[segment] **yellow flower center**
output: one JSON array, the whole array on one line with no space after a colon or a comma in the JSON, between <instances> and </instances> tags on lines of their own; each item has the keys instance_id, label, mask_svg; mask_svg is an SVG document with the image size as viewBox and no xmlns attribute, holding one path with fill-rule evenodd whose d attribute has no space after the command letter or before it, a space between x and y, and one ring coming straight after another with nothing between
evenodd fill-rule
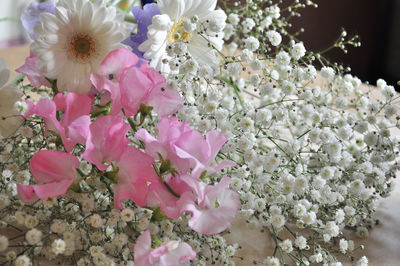
<instances>
[{"instance_id":1,"label":"yellow flower center","mask_svg":"<svg viewBox=\"0 0 400 266\"><path fill-rule=\"evenodd\" d=\"M94 55L96 51L96 45L95 41L92 37L85 33L78 33L73 36L70 41L68 49L72 56L77 59L81 61L86 61Z\"/></svg>"},{"instance_id":2,"label":"yellow flower center","mask_svg":"<svg viewBox=\"0 0 400 266\"><path fill-rule=\"evenodd\" d=\"M189 40L191 36L191 34L184 31L182 23L183 25L184 20L180 20L180 21L174 24L169 33L168 38L169 43L174 43L180 41L184 42Z\"/></svg>"}]
</instances>

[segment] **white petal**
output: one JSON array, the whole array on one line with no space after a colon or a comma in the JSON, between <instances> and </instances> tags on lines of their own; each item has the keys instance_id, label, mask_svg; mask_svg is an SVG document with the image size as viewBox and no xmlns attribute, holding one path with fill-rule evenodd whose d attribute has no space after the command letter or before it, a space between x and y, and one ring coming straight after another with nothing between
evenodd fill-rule
<instances>
[{"instance_id":1,"label":"white petal","mask_svg":"<svg viewBox=\"0 0 400 266\"><path fill-rule=\"evenodd\" d=\"M183 0L160 0L157 2L161 12L161 14L168 14L172 21L177 21L181 18L185 11L185 1Z\"/></svg>"}]
</instances>

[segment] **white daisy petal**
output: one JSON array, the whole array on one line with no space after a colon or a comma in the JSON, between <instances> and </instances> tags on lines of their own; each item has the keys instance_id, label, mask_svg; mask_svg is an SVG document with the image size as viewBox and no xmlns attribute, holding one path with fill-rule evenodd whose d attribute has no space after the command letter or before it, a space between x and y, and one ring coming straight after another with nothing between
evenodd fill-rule
<instances>
[{"instance_id":1,"label":"white daisy petal","mask_svg":"<svg viewBox=\"0 0 400 266\"><path fill-rule=\"evenodd\" d=\"M148 28L147 37L149 38L139 46L139 50L143 52L145 58L150 60L150 66L154 67L161 72L170 73L169 63L163 63L164 59L171 60L175 55L167 52L167 47L171 48L176 43L181 42L185 48L189 52L188 59L192 58L197 61L203 64L215 64L218 59L213 48L221 50L223 46L223 39L224 35L223 30L225 26L226 15L224 11L220 10L215 10L217 0L159 0L157 3L161 11L161 15L153 16L152 23ZM174 69L173 72L179 71ZM202 31L202 35L198 34Z\"/></svg>"},{"instance_id":2,"label":"white daisy petal","mask_svg":"<svg viewBox=\"0 0 400 266\"><path fill-rule=\"evenodd\" d=\"M162 14L168 14L171 19L176 21L180 18L181 18L184 13L185 9L185 0L160 0L159 2L158 0L158 5Z\"/></svg>"},{"instance_id":3,"label":"white daisy petal","mask_svg":"<svg viewBox=\"0 0 400 266\"><path fill-rule=\"evenodd\" d=\"M38 36L31 46L31 49L38 58L37 64L39 68L47 77L58 80L57 84L59 91L74 91L80 93L87 93L91 90L90 74L98 71L99 65L109 52L117 47L121 46L121 41L125 39L128 33L125 26L120 24L124 22L116 19L116 12L115 8L107 8L103 1L97 1L95 5L89 0L60 0L56 6L54 15L48 13L40 15L41 25L37 26L35 30Z\"/></svg>"}]
</instances>

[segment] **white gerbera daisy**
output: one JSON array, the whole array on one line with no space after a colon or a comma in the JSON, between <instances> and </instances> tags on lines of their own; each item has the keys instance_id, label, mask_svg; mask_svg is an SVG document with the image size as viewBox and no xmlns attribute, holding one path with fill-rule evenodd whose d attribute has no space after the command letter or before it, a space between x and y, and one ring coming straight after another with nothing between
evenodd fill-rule
<instances>
[{"instance_id":1,"label":"white gerbera daisy","mask_svg":"<svg viewBox=\"0 0 400 266\"><path fill-rule=\"evenodd\" d=\"M21 120L17 111L14 107L15 102L19 101L23 93L13 84L5 85L9 78L10 73L6 66L6 61L2 58L0 58L0 139L3 137L7 137L15 131L21 124L22 120Z\"/></svg>"},{"instance_id":2,"label":"white gerbera daisy","mask_svg":"<svg viewBox=\"0 0 400 266\"><path fill-rule=\"evenodd\" d=\"M144 52L144 57L151 60L150 65L163 72L169 72L170 68L164 59L170 59L168 52L177 42L186 43L188 54L200 64L218 63L213 47L221 51L223 45L223 39L224 35L223 30L225 26L226 15L223 10L215 10L217 0L157 0L161 15L153 16L152 23L148 28L148 39L139 46L139 50Z\"/></svg>"},{"instance_id":3,"label":"white gerbera daisy","mask_svg":"<svg viewBox=\"0 0 400 266\"><path fill-rule=\"evenodd\" d=\"M90 73L97 73L99 65L109 52L122 46L120 42L126 38L128 33L127 27L123 25L117 16L115 8L111 7L106 7L104 1L100 0L93 3L89 0L60 0L55 9L55 14L43 13L40 16L41 25L39 25L34 29L38 36L30 48L38 58L38 67L48 78L57 79L57 85L59 90L64 91L72 91L82 93L88 93L91 87Z\"/></svg>"}]
</instances>

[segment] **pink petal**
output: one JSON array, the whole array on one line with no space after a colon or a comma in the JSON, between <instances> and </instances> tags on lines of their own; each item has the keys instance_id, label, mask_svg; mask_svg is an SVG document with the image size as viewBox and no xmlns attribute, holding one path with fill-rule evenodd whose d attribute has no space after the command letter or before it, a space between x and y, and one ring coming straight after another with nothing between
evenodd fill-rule
<instances>
[{"instance_id":1,"label":"pink petal","mask_svg":"<svg viewBox=\"0 0 400 266\"><path fill-rule=\"evenodd\" d=\"M68 137L63 137L63 142L65 147L68 152L72 151L72 150L77 142L84 145L89 134L90 120L90 116L88 115L84 115L76 119L66 128L65 133Z\"/></svg>"},{"instance_id":2,"label":"pink petal","mask_svg":"<svg viewBox=\"0 0 400 266\"><path fill-rule=\"evenodd\" d=\"M157 265L160 260L162 257L164 255L168 253L168 247L164 246L166 245L162 245L157 248L151 251L151 252L149 255L149 261L151 265ZM162 263L159 265L171 265L169 264L162 264Z\"/></svg>"},{"instance_id":3,"label":"pink petal","mask_svg":"<svg viewBox=\"0 0 400 266\"><path fill-rule=\"evenodd\" d=\"M101 100L102 100L102 104L106 104L110 99L111 101L111 106L110 115L116 115L120 113L122 108L121 101L121 97L119 85L117 82L111 81L108 77L96 74L91 74L91 79L92 83L100 93L101 91L105 90L107 94L103 96Z\"/></svg>"},{"instance_id":4,"label":"pink petal","mask_svg":"<svg viewBox=\"0 0 400 266\"><path fill-rule=\"evenodd\" d=\"M114 200L116 208L122 209L121 200L130 199L139 206L142 207L146 206L147 198L149 191L149 184L158 180L158 178L153 167L154 159L133 146L128 146L126 150L117 163L119 170L117 176L118 184L114 188Z\"/></svg>"},{"instance_id":5,"label":"pink petal","mask_svg":"<svg viewBox=\"0 0 400 266\"><path fill-rule=\"evenodd\" d=\"M159 123L158 126L158 140L163 143L167 143L174 142L179 139L179 138L183 133L192 131L189 127L190 123L186 122L179 122L177 117L163 117Z\"/></svg>"},{"instance_id":6,"label":"pink petal","mask_svg":"<svg viewBox=\"0 0 400 266\"><path fill-rule=\"evenodd\" d=\"M233 221L240 206L240 198L238 194L228 188L230 181L230 177L224 177L220 182L220 183L214 186L207 186L205 189L204 201L199 203L199 205L195 204L188 191L181 196L178 205L182 211L186 211L192 214L192 216L188 223L191 228L199 233L209 235L217 234L227 229ZM215 206L217 201L219 206Z\"/></svg>"},{"instance_id":7,"label":"pink petal","mask_svg":"<svg viewBox=\"0 0 400 266\"><path fill-rule=\"evenodd\" d=\"M161 84L163 85L153 88L146 101L146 104L154 107L154 111L162 117L171 115L175 113L183 106L184 102L183 98L180 95L178 91L170 89L165 88L167 84Z\"/></svg>"},{"instance_id":8,"label":"pink petal","mask_svg":"<svg viewBox=\"0 0 400 266\"><path fill-rule=\"evenodd\" d=\"M210 149L210 151L208 163L211 163L215 158L219 151L226 142L227 141L227 137L221 132L216 130L213 130L206 133L206 140L209 145Z\"/></svg>"},{"instance_id":9,"label":"pink petal","mask_svg":"<svg viewBox=\"0 0 400 266\"><path fill-rule=\"evenodd\" d=\"M118 161L124 152L130 140L125 136L129 130L129 125L123 121L123 118L119 116L115 116L107 115L109 116L104 116L97 119L90 125L90 132L86 142L86 149L83 155L84 159L94 164L102 171L106 170L108 166L106 162L110 163L112 161Z\"/></svg>"},{"instance_id":10,"label":"pink petal","mask_svg":"<svg viewBox=\"0 0 400 266\"><path fill-rule=\"evenodd\" d=\"M140 128L135 134L135 138L142 141L146 144L146 150L145 148L146 153L154 158L158 158L158 153L164 158L166 158L168 153L167 152L162 144L157 141L159 140L156 139L151 135L144 128Z\"/></svg>"},{"instance_id":11,"label":"pink petal","mask_svg":"<svg viewBox=\"0 0 400 266\"><path fill-rule=\"evenodd\" d=\"M42 117L45 123L46 129L46 133L47 135L49 130L59 132L63 129L62 128L59 122L56 118L56 105L54 102L47 98L43 98L38 102L30 113L38 115Z\"/></svg>"},{"instance_id":12,"label":"pink petal","mask_svg":"<svg viewBox=\"0 0 400 266\"><path fill-rule=\"evenodd\" d=\"M166 80L164 76L162 75L157 71L155 69L148 66L147 62L144 62L139 68L142 73L146 74L149 79L153 81L151 82L156 86L160 84L165 84L166 82Z\"/></svg>"},{"instance_id":13,"label":"pink petal","mask_svg":"<svg viewBox=\"0 0 400 266\"><path fill-rule=\"evenodd\" d=\"M78 118L85 115L89 115L92 106L92 102L89 96L81 94L70 92L65 97L65 108L63 116L60 122L63 127L67 127L68 126L74 121Z\"/></svg>"},{"instance_id":14,"label":"pink petal","mask_svg":"<svg viewBox=\"0 0 400 266\"><path fill-rule=\"evenodd\" d=\"M40 71L37 66L37 60L38 58L31 52L30 51L30 56L25 59L25 64L15 70L17 72L23 74L25 74L32 85L36 88L38 88L42 86L51 87L51 84L47 81L45 77Z\"/></svg>"},{"instance_id":15,"label":"pink petal","mask_svg":"<svg viewBox=\"0 0 400 266\"><path fill-rule=\"evenodd\" d=\"M77 176L76 168L78 168L80 164L79 160L74 156L70 154L58 151L52 150L41 150L36 153L30 160L30 167L31 173L34 179L38 182L45 183L62 181L63 180L70 179L74 180Z\"/></svg>"},{"instance_id":16,"label":"pink petal","mask_svg":"<svg viewBox=\"0 0 400 266\"><path fill-rule=\"evenodd\" d=\"M74 179L66 179L68 180L64 180L57 182L52 182L47 184L39 185L32 185L32 187L36 195L41 199L46 199L50 197L55 197L63 195L67 192L68 189L74 181Z\"/></svg>"},{"instance_id":17,"label":"pink petal","mask_svg":"<svg viewBox=\"0 0 400 266\"><path fill-rule=\"evenodd\" d=\"M106 57L101 64L99 69L101 74L105 75L112 74L119 74L123 71L122 70L131 66L137 65L138 61L139 63L139 58L133 53L128 49L124 47L117 49L110 52Z\"/></svg>"},{"instance_id":18,"label":"pink petal","mask_svg":"<svg viewBox=\"0 0 400 266\"><path fill-rule=\"evenodd\" d=\"M177 203L179 199L172 194L161 182L153 182L150 186L150 191L148 195L147 201L147 205L151 207L156 207L160 206L162 211L168 218L172 219L176 219L180 217L182 213L180 209L178 208Z\"/></svg>"},{"instance_id":19,"label":"pink petal","mask_svg":"<svg viewBox=\"0 0 400 266\"><path fill-rule=\"evenodd\" d=\"M150 232L151 231L147 230L140 235L136 241L134 248L134 262L136 266L147 266L149 265L149 261L148 257L151 251L151 237Z\"/></svg>"},{"instance_id":20,"label":"pink petal","mask_svg":"<svg viewBox=\"0 0 400 266\"><path fill-rule=\"evenodd\" d=\"M34 203L38 198L43 199L64 195L76 178L77 176L76 168L78 168L80 164L79 160L74 156L70 154L53 150L41 150L32 157L30 161L30 168L33 178L38 182L44 183L46 184L32 185L17 185L17 189L21 200L26 203Z\"/></svg>"},{"instance_id":21,"label":"pink petal","mask_svg":"<svg viewBox=\"0 0 400 266\"><path fill-rule=\"evenodd\" d=\"M121 103L127 113L131 116L136 114L139 109L141 104L146 97L149 93L153 85L152 81L136 67L129 68L121 74L119 82L121 90Z\"/></svg>"},{"instance_id":22,"label":"pink petal","mask_svg":"<svg viewBox=\"0 0 400 266\"><path fill-rule=\"evenodd\" d=\"M26 204L32 204L36 202L39 199L35 193L33 188L32 185L29 185L17 184L17 192L20 199L20 200Z\"/></svg>"},{"instance_id":23,"label":"pink petal","mask_svg":"<svg viewBox=\"0 0 400 266\"><path fill-rule=\"evenodd\" d=\"M179 243L178 247L172 250L169 250L169 252L161 257L160 260L160 264L163 265L190 265L188 262L196 257L196 253L192 248L191 246L186 243Z\"/></svg>"}]
</instances>

